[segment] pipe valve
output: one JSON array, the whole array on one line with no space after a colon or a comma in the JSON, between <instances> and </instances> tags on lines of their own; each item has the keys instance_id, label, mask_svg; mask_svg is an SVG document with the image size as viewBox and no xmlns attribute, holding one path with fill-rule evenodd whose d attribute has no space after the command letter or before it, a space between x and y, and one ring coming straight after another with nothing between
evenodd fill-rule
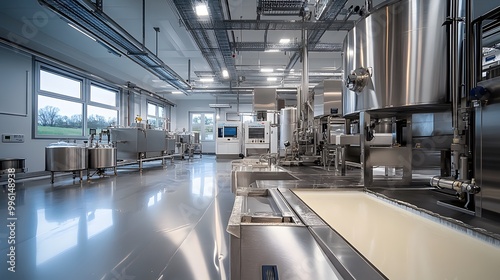
<instances>
[{"instance_id":1,"label":"pipe valve","mask_svg":"<svg viewBox=\"0 0 500 280\"><path fill-rule=\"evenodd\" d=\"M349 74L345 83L347 88L357 93L361 93L367 84L370 77L370 73L368 69L364 68L358 68Z\"/></svg>"}]
</instances>

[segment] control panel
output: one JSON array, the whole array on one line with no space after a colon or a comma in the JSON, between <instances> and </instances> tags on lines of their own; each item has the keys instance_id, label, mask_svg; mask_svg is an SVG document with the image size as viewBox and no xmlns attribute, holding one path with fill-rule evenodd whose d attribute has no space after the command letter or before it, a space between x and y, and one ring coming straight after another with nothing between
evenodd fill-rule
<instances>
[{"instance_id":1,"label":"control panel","mask_svg":"<svg viewBox=\"0 0 500 280\"><path fill-rule=\"evenodd\" d=\"M22 134L2 134L2 142L5 143L24 143L24 135Z\"/></svg>"}]
</instances>

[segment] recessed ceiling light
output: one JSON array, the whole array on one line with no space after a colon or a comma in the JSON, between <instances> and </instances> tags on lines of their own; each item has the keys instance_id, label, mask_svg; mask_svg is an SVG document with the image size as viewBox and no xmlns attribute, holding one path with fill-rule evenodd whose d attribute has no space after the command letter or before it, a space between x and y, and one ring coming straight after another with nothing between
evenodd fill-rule
<instances>
[{"instance_id":1,"label":"recessed ceiling light","mask_svg":"<svg viewBox=\"0 0 500 280\"><path fill-rule=\"evenodd\" d=\"M260 70L261 72L270 73L274 71L272 68L261 68Z\"/></svg>"},{"instance_id":2,"label":"recessed ceiling light","mask_svg":"<svg viewBox=\"0 0 500 280\"><path fill-rule=\"evenodd\" d=\"M229 74L227 70L225 68L222 72L222 76L225 78L228 78L229 76Z\"/></svg>"},{"instance_id":3,"label":"recessed ceiling light","mask_svg":"<svg viewBox=\"0 0 500 280\"><path fill-rule=\"evenodd\" d=\"M197 4L195 10L196 8L196 14L199 16L208 16L208 10L206 5L202 3L201 4Z\"/></svg>"},{"instance_id":4,"label":"recessed ceiling light","mask_svg":"<svg viewBox=\"0 0 500 280\"><path fill-rule=\"evenodd\" d=\"M200 78L200 81L203 82L212 82L215 80L212 78Z\"/></svg>"},{"instance_id":5,"label":"recessed ceiling light","mask_svg":"<svg viewBox=\"0 0 500 280\"><path fill-rule=\"evenodd\" d=\"M277 77L269 77L268 76L267 81L277 81Z\"/></svg>"},{"instance_id":6,"label":"recessed ceiling light","mask_svg":"<svg viewBox=\"0 0 500 280\"><path fill-rule=\"evenodd\" d=\"M280 39L279 43L282 44L286 44L290 42L290 39L288 38L284 38Z\"/></svg>"},{"instance_id":7,"label":"recessed ceiling light","mask_svg":"<svg viewBox=\"0 0 500 280\"><path fill-rule=\"evenodd\" d=\"M182 94L182 92L180 91L173 91L172 94Z\"/></svg>"}]
</instances>

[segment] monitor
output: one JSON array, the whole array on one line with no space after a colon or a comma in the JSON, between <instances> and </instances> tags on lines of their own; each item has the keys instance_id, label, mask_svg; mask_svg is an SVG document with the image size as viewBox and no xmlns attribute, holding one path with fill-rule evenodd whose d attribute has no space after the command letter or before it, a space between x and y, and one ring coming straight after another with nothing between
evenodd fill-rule
<instances>
[{"instance_id":1,"label":"monitor","mask_svg":"<svg viewBox=\"0 0 500 280\"><path fill-rule=\"evenodd\" d=\"M233 127L225 126L224 129L224 137L233 138L237 138L237 127Z\"/></svg>"}]
</instances>

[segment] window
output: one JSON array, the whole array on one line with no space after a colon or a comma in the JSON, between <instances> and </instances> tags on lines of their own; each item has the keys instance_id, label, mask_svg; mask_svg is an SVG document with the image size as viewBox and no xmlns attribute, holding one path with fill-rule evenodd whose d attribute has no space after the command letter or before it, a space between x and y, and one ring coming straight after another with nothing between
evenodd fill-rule
<instances>
[{"instance_id":1,"label":"window","mask_svg":"<svg viewBox=\"0 0 500 280\"><path fill-rule=\"evenodd\" d=\"M117 103L119 93L117 89L101 84L92 81L80 75L75 74L69 71L54 67L37 61L35 64L35 80L36 88L35 109L38 114L34 114L34 128L36 137L56 138L80 138L87 135L86 129L90 128L94 128L98 130L109 126L118 124L118 110Z\"/></svg>"},{"instance_id":2,"label":"window","mask_svg":"<svg viewBox=\"0 0 500 280\"><path fill-rule=\"evenodd\" d=\"M190 131L196 132L200 132L200 137L201 141L214 141L214 132L215 118L214 113L190 113Z\"/></svg>"},{"instance_id":3,"label":"window","mask_svg":"<svg viewBox=\"0 0 500 280\"><path fill-rule=\"evenodd\" d=\"M147 105L147 116L148 124L153 128L159 128L161 129L166 128L166 119L165 110L163 106L155 104L155 103L148 102Z\"/></svg>"},{"instance_id":4,"label":"window","mask_svg":"<svg viewBox=\"0 0 500 280\"><path fill-rule=\"evenodd\" d=\"M118 93L116 89L108 88L103 85L92 83L90 86L90 101L88 106L87 104L87 128L97 129L99 133L101 129L117 125L118 115L117 101Z\"/></svg>"}]
</instances>

